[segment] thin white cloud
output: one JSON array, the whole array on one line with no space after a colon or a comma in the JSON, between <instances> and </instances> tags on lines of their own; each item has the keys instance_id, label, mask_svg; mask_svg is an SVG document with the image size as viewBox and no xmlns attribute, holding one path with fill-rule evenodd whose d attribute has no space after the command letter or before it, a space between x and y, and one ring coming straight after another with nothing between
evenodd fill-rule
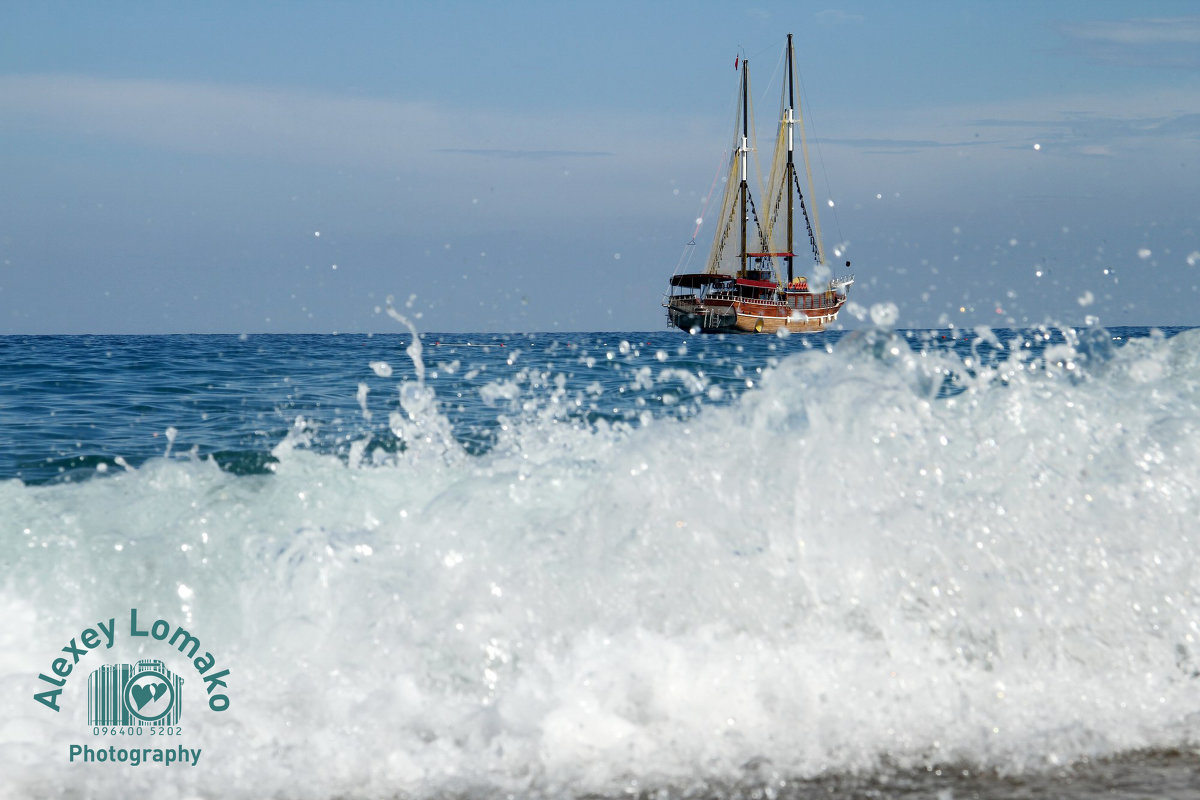
<instances>
[{"instance_id":1,"label":"thin white cloud","mask_svg":"<svg viewBox=\"0 0 1200 800\"><path fill-rule=\"evenodd\" d=\"M204 157L244 173L247 187L270 180L271 164L281 165L299 182L322 180L320 170L343 170L355 191L380 191L385 184L412 190L389 198L397 216L455 219L466 208L485 216L480 224L515 229L534 217L560 225L619 214L639 219L669 213L690 220L695 209L678 210L683 201L671 189L704 180L706 167L719 155L704 129L667 114L539 111L458 108L400 100L352 97L288 90L202 83L98 78L72 75L0 76L0 133L27 131L43 135L60 147L90 140L114 143L132 153L146 151ZM32 157L42 153L29 136Z\"/></svg>"},{"instance_id":2,"label":"thin white cloud","mask_svg":"<svg viewBox=\"0 0 1200 800\"><path fill-rule=\"evenodd\" d=\"M1091 21L1062 24L1059 29L1072 48L1085 58L1098 62L1131 67L1161 67L1192 70L1200 68L1200 15L1169 18L1147 18L1113 21Z\"/></svg>"},{"instance_id":3,"label":"thin white cloud","mask_svg":"<svg viewBox=\"0 0 1200 800\"><path fill-rule=\"evenodd\" d=\"M1177 43L1200 44L1200 16L1187 17L1134 19L1121 21L1090 21L1063 26L1063 32L1077 39L1123 45L1147 45Z\"/></svg>"},{"instance_id":4,"label":"thin white cloud","mask_svg":"<svg viewBox=\"0 0 1200 800\"><path fill-rule=\"evenodd\" d=\"M74 75L0 75L0 128L34 130L101 138L174 152L250 157L329 165L369 166L424 171L431 167L431 156L467 153L575 156L609 154L617 150L640 151L630 131L638 129L625 122L618 125L605 115L572 114L573 126L563 126L562 114L466 110L392 99L363 98L256 87L150 80L108 79Z\"/></svg>"},{"instance_id":5,"label":"thin white cloud","mask_svg":"<svg viewBox=\"0 0 1200 800\"><path fill-rule=\"evenodd\" d=\"M0 103L6 127L64 132L133 143L176 152L277 157L283 159L353 162L362 157L378 160L411 147L431 130L443 134L448 121L434 109L422 104L329 96L257 88L147 80L119 80L70 75L35 75L31 76L0 76Z\"/></svg>"},{"instance_id":6,"label":"thin white cloud","mask_svg":"<svg viewBox=\"0 0 1200 800\"><path fill-rule=\"evenodd\" d=\"M1126 90L1084 95L1059 95L892 110L884 116L867 108L824 119L822 128L829 135L818 144L825 154L820 162L837 194L887 197L899 191L908 206L942 214L955 204L983 206L988 187L1008 187L1021 183L1038 188L1025 191L1045 192L1055 185L1079 187L1078 194L1100 193L1106 175L1109 188L1141 191L1195 153L1200 124L1187 110L1200 107L1200 91L1181 88L1151 92ZM1160 193L1163 198L1176 196L1169 190ZM1103 161L1106 170L1095 169Z\"/></svg>"},{"instance_id":7,"label":"thin white cloud","mask_svg":"<svg viewBox=\"0 0 1200 800\"><path fill-rule=\"evenodd\" d=\"M1200 92L1183 88L1150 92L1127 90L1105 93L1043 96L994 102L915 108L889 114L885 125L856 114L854 119L839 120L837 127L852 134L837 134L830 140L865 148L885 146L925 150L968 147L1005 146L1050 135L1077 145L1109 145L1120 140L1155 139L1168 146L1174 141L1191 148L1200 133ZM854 136L867 131L887 136Z\"/></svg>"},{"instance_id":8,"label":"thin white cloud","mask_svg":"<svg viewBox=\"0 0 1200 800\"><path fill-rule=\"evenodd\" d=\"M438 152L463 154L491 158L539 160L549 159L606 157L615 155L610 151L555 150L508 149L490 148L439 148Z\"/></svg>"},{"instance_id":9,"label":"thin white cloud","mask_svg":"<svg viewBox=\"0 0 1200 800\"><path fill-rule=\"evenodd\" d=\"M212 84L51 76L0 76L0 129L45 131L59 137L94 137L171 152L304 166L351 168L364 174L389 176L421 189L421 207L437 214L480 196L498 222L530 213L576 219L605 216L618 206L627 215L664 213L676 186L685 189L676 204L705 187L722 148L710 127L666 114L573 113L568 119L550 112L457 109L416 102ZM1043 145L1042 154L1119 157L1134 151L1155 152L1155 158L1169 160L1194 149L1200 121L1190 110L1200 108L1200 93L1178 88L1030 98L992 103L915 107L882 115L869 109L846 110L823 122L823 144L833 159L840 149L845 162L828 169L841 182L856 174L944 171L950 157L980 173L1001 173L1027 161L1035 142Z\"/></svg>"}]
</instances>

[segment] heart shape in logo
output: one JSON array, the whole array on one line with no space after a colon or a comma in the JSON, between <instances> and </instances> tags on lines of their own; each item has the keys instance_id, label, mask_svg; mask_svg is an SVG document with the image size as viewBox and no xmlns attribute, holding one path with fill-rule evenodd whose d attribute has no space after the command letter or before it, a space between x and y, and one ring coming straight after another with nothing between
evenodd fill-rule
<instances>
[{"instance_id":1,"label":"heart shape in logo","mask_svg":"<svg viewBox=\"0 0 1200 800\"><path fill-rule=\"evenodd\" d=\"M166 691L168 687L165 683L159 682L152 684L144 683L133 686L131 690L131 694L140 711L147 704L160 698Z\"/></svg>"}]
</instances>

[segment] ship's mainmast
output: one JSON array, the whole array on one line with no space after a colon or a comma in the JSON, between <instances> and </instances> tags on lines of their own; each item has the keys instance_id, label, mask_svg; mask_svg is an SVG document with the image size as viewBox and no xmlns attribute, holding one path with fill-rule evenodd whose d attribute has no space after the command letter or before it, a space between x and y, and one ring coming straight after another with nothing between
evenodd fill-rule
<instances>
[{"instance_id":1,"label":"ship's mainmast","mask_svg":"<svg viewBox=\"0 0 1200 800\"><path fill-rule=\"evenodd\" d=\"M746 277L747 257L748 175L748 157L749 149L748 126L748 106L749 102L748 93L748 60L744 60L742 76L742 130L741 145L739 149L741 178L740 185L741 241L740 253L741 265L737 277L742 278Z\"/></svg>"},{"instance_id":2,"label":"ship's mainmast","mask_svg":"<svg viewBox=\"0 0 1200 800\"><path fill-rule=\"evenodd\" d=\"M793 77L794 76L792 34L788 34L786 66L788 83L788 105L785 111L785 123L787 127L787 148L785 182L787 189L787 235L786 250L787 282L790 286L793 279L793 257L794 252L793 239L793 194L791 188L795 179L794 153L794 133L795 107Z\"/></svg>"}]
</instances>

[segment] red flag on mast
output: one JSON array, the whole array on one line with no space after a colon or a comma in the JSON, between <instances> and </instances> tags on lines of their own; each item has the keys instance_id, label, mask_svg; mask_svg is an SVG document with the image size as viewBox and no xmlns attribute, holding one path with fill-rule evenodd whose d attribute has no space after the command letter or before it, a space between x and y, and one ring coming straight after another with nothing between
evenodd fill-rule
<instances>
[{"instance_id":1,"label":"red flag on mast","mask_svg":"<svg viewBox=\"0 0 1200 800\"><path fill-rule=\"evenodd\" d=\"M735 71L737 70L739 66L740 54L737 56L735 56Z\"/></svg>"}]
</instances>

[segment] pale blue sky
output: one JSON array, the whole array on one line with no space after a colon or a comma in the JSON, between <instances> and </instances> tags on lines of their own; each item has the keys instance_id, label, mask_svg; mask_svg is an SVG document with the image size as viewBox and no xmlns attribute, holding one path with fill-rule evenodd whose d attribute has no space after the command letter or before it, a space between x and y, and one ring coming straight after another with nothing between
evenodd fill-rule
<instances>
[{"instance_id":1,"label":"pale blue sky","mask_svg":"<svg viewBox=\"0 0 1200 800\"><path fill-rule=\"evenodd\" d=\"M396 324L377 310L391 294L429 331L657 330L664 327L660 296L683 251L731 135L736 53L751 59L760 133L769 131L777 103L777 65L787 32L795 33L822 201L837 201L823 219L827 243L844 245L854 263L856 311L893 301L901 326L1071 324L1200 324L1200 7L1193 0L1120 2L802 2L572 3L220 2L190 3L7 3L0 5L0 333L311 332L392 331ZM697 247L707 250L712 227L703 226ZM847 327L866 324L844 312Z\"/></svg>"}]
</instances>

